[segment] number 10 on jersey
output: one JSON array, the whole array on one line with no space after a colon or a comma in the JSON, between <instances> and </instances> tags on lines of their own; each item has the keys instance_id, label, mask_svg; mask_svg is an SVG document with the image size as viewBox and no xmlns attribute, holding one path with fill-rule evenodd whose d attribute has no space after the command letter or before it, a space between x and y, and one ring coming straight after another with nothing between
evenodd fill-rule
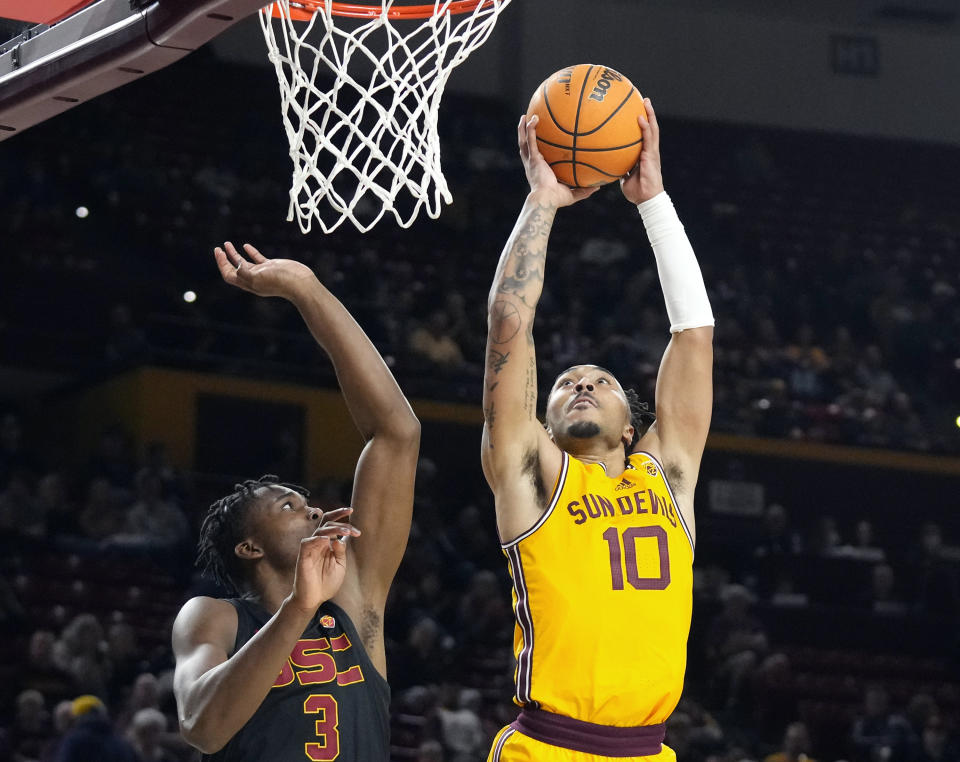
<instances>
[{"instance_id":1,"label":"number 10 on jersey","mask_svg":"<svg viewBox=\"0 0 960 762\"><path fill-rule=\"evenodd\" d=\"M608 544L613 590L625 590L624 578L636 590L665 590L670 583L670 572L668 538L665 530L659 526L646 526L644 527L629 527L621 533L617 527L610 527L604 531L602 537ZM659 577L640 577L637 557L638 549L637 540L643 538L655 538L659 563ZM647 553L651 543L645 542L641 546Z\"/></svg>"}]
</instances>

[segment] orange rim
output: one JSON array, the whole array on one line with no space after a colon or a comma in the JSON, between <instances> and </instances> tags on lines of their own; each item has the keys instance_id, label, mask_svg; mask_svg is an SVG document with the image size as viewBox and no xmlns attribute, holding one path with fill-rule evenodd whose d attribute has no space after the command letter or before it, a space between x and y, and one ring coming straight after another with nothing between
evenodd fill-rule
<instances>
[{"instance_id":1,"label":"orange rim","mask_svg":"<svg viewBox=\"0 0 960 762\"><path fill-rule=\"evenodd\" d=\"M333 15L352 18L373 18L383 15L382 5L340 2L330 2L330 10ZM434 4L424 4L394 7L386 11L387 19L419 19L428 18L434 15L436 8ZM322 0L290 0L290 18L294 20L309 21L314 14L325 9L326 3ZM486 7L493 6L496 0L455 0L446 7L445 11L455 15L471 12L479 6ZM274 17L278 18L283 16L275 2L272 11Z\"/></svg>"}]
</instances>

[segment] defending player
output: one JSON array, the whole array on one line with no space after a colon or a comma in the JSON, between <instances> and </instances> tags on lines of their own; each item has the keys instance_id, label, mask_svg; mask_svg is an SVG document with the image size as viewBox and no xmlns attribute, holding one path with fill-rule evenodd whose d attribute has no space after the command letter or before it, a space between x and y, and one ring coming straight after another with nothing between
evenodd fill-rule
<instances>
[{"instance_id":1,"label":"defending player","mask_svg":"<svg viewBox=\"0 0 960 762\"><path fill-rule=\"evenodd\" d=\"M562 186L536 148L535 119L518 126L519 148L531 189L499 263L490 293L484 400L483 469L495 497L498 528L514 583L516 702L523 708L518 719L495 737L489 760L541 762L658 757L667 761L676 757L663 743L665 722L681 695L692 603L693 495L711 416L713 316L697 261L661 180L658 128L652 105L645 100L649 121L642 120L643 146L640 162L621 184L625 198L638 206L655 256L673 335L661 362L656 388L656 421L651 425L611 373L594 365L575 365L556 378L546 405L546 428L536 419L537 387L533 323L542 288L548 237L558 208L575 203L594 191Z\"/></svg>"},{"instance_id":2,"label":"defending player","mask_svg":"<svg viewBox=\"0 0 960 762\"><path fill-rule=\"evenodd\" d=\"M419 423L382 358L341 303L321 285L309 268L295 261L265 258L253 246L245 245L246 260L230 243L214 252L224 281L261 296L281 296L293 303L333 363L349 410L367 443L356 467L352 506L323 514L307 504L307 492L269 477L239 485L237 491L212 504L201 529L200 558L220 579L235 586L242 597L228 601L199 596L185 603L174 625L175 687L181 730L187 740L214 760L225 762L296 762L337 759L343 762L380 762L389 758L389 689L386 682L383 613L388 591L404 551L411 522L414 480L419 444ZM344 522L354 510L353 526Z\"/></svg>"}]
</instances>

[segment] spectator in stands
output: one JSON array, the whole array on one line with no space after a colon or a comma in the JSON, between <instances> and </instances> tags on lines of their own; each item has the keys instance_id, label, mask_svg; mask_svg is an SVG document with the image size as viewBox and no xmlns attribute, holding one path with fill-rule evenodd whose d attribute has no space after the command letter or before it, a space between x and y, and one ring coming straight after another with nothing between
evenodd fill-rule
<instances>
[{"instance_id":1,"label":"spectator in stands","mask_svg":"<svg viewBox=\"0 0 960 762\"><path fill-rule=\"evenodd\" d=\"M35 498L35 508L38 514L45 517L47 535L51 537L58 537L77 536L81 534L78 514L72 495L68 493L63 473L59 471L51 471L42 476L37 484Z\"/></svg>"},{"instance_id":2,"label":"spectator in stands","mask_svg":"<svg viewBox=\"0 0 960 762\"><path fill-rule=\"evenodd\" d=\"M111 673L110 698L112 703L121 697L121 691L125 691L133 683L137 676L146 671L148 664L137 641L136 632L129 622L125 621L115 612L114 619L107 629L107 651L111 665Z\"/></svg>"},{"instance_id":3,"label":"spectator in stands","mask_svg":"<svg viewBox=\"0 0 960 762\"><path fill-rule=\"evenodd\" d=\"M766 756L763 762L816 762L811 756L811 745L809 733L805 724L801 722L792 722L787 726L782 743L782 750Z\"/></svg>"},{"instance_id":4,"label":"spectator in stands","mask_svg":"<svg viewBox=\"0 0 960 762\"><path fill-rule=\"evenodd\" d=\"M789 658L784 653L773 653L764 659L754 674L753 689L754 700L753 725L760 740L766 743L775 743L779 740L781 732L798 713L798 706L796 680Z\"/></svg>"},{"instance_id":5,"label":"spectator in stands","mask_svg":"<svg viewBox=\"0 0 960 762\"><path fill-rule=\"evenodd\" d=\"M100 699L92 695L82 695L72 701L73 725L64 737L56 758L56 762L89 762L93 760L100 762L140 762L134 749L127 741L117 734L110 723L106 707Z\"/></svg>"},{"instance_id":6,"label":"spectator in stands","mask_svg":"<svg viewBox=\"0 0 960 762\"><path fill-rule=\"evenodd\" d=\"M119 423L105 427L100 436L96 451L90 462L89 474L92 479L104 478L114 488L127 491L132 488L136 467L129 435Z\"/></svg>"},{"instance_id":7,"label":"spectator in stands","mask_svg":"<svg viewBox=\"0 0 960 762\"><path fill-rule=\"evenodd\" d=\"M895 577L893 569L889 564L881 563L872 567L870 596L868 602L869 606L875 613L883 615L900 616L907 614L907 608L903 601L895 593Z\"/></svg>"},{"instance_id":8,"label":"spectator in stands","mask_svg":"<svg viewBox=\"0 0 960 762\"><path fill-rule=\"evenodd\" d=\"M106 645L101 624L93 614L83 613L73 618L65 628L54 650L56 662L71 674L79 690L87 692L95 690L101 695L105 695L110 677L110 664L106 652Z\"/></svg>"},{"instance_id":9,"label":"spectator in stands","mask_svg":"<svg viewBox=\"0 0 960 762\"><path fill-rule=\"evenodd\" d=\"M90 481L87 491L86 499L80 513L79 524L84 536L90 540L101 541L121 532L125 526L126 518L121 506L121 494L110 482L107 478L97 477Z\"/></svg>"},{"instance_id":10,"label":"spectator in stands","mask_svg":"<svg viewBox=\"0 0 960 762\"><path fill-rule=\"evenodd\" d=\"M711 676L717 683L724 706L732 710L745 700L745 688L759 662L768 651L768 640L762 623L748 611L755 598L743 585L733 584L727 586L722 594L723 609L709 625L707 635L707 657L711 667Z\"/></svg>"},{"instance_id":11,"label":"spectator in stands","mask_svg":"<svg viewBox=\"0 0 960 762\"><path fill-rule=\"evenodd\" d=\"M450 334L448 330L449 318L443 310L438 309L431 312L425 321L413 329L409 336L408 347L417 357L430 363L431 367L442 372L456 372L464 367L464 358L462 350Z\"/></svg>"},{"instance_id":12,"label":"spectator in stands","mask_svg":"<svg viewBox=\"0 0 960 762\"><path fill-rule=\"evenodd\" d=\"M34 490L25 473L17 470L8 477L6 487L0 491L0 535L27 537L43 537L46 533L46 524L45 517L37 509L34 497Z\"/></svg>"},{"instance_id":13,"label":"spectator in stands","mask_svg":"<svg viewBox=\"0 0 960 762\"><path fill-rule=\"evenodd\" d=\"M937 713L929 717L924 726L921 739L921 748L914 762L958 762L960 758L960 746L955 737L950 733L942 716Z\"/></svg>"},{"instance_id":14,"label":"spectator in stands","mask_svg":"<svg viewBox=\"0 0 960 762\"><path fill-rule=\"evenodd\" d=\"M851 739L854 751L853 758L862 762L872 762L889 758L895 749L904 746L908 729L905 719L893 714L889 708L889 698L885 689L880 684L870 684L865 689L862 713L855 719L851 734Z\"/></svg>"},{"instance_id":15,"label":"spectator in stands","mask_svg":"<svg viewBox=\"0 0 960 762\"><path fill-rule=\"evenodd\" d=\"M759 592L764 598L768 598L773 594L786 582L790 587L796 558L804 550L801 536L790 528L787 511L782 505L774 503L768 507L765 515L764 536L755 547L753 553L754 558L753 570L759 583Z\"/></svg>"},{"instance_id":16,"label":"spectator in stands","mask_svg":"<svg viewBox=\"0 0 960 762\"><path fill-rule=\"evenodd\" d=\"M406 642L391 661L391 684L400 689L418 684L438 684L448 677L453 640L442 632L436 621L428 616L424 616L410 628Z\"/></svg>"},{"instance_id":17,"label":"spectator in stands","mask_svg":"<svg viewBox=\"0 0 960 762\"><path fill-rule=\"evenodd\" d=\"M117 727L121 729L128 729L133 718L138 712L144 709L159 709L159 686L157 678L154 674L147 672L138 675L130 689L129 694L116 720Z\"/></svg>"},{"instance_id":18,"label":"spectator in stands","mask_svg":"<svg viewBox=\"0 0 960 762\"><path fill-rule=\"evenodd\" d=\"M162 739L167 730L167 719L162 712L154 708L144 708L136 712L133 716L127 732L127 738L141 762L176 762L176 758L166 749L162 745Z\"/></svg>"},{"instance_id":19,"label":"spectator in stands","mask_svg":"<svg viewBox=\"0 0 960 762\"><path fill-rule=\"evenodd\" d=\"M942 529L938 523L927 521L921 527L920 545L914 560L913 576L917 581L917 606L922 611L956 616L960 607L960 587L956 564L950 560L945 552Z\"/></svg>"},{"instance_id":20,"label":"spectator in stands","mask_svg":"<svg viewBox=\"0 0 960 762\"><path fill-rule=\"evenodd\" d=\"M416 762L445 762L445 759L442 745L438 740L431 739L422 742L417 750Z\"/></svg>"},{"instance_id":21,"label":"spectator in stands","mask_svg":"<svg viewBox=\"0 0 960 762\"><path fill-rule=\"evenodd\" d=\"M867 393L867 400L874 405L885 405L899 388L896 380L888 369L878 346L871 344L866 349L856 369L856 380Z\"/></svg>"},{"instance_id":22,"label":"spectator in stands","mask_svg":"<svg viewBox=\"0 0 960 762\"><path fill-rule=\"evenodd\" d=\"M816 524L816 528L809 544L811 551L816 554L825 556L834 555L837 548L841 546L841 537L837 523L836 518L828 515L819 517Z\"/></svg>"},{"instance_id":23,"label":"spectator in stands","mask_svg":"<svg viewBox=\"0 0 960 762\"><path fill-rule=\"evenodd\" d=\"M54 654L56 639L54 633L48 630L37 630L30 636L27 665L20 677L20 683L25 688L36 689L51 701L59 701L76 695L78 691L76 683L71 673L55 662Z\"/></svg>"},{"instance_id":24,"label":"spectator in stands","mask_svg":"<svg viewBox=\"0 0 960 762\"><path fill-rule=\"evenodd\" d=\"M765 536L754 550L754 556L760 558L800 554L803 549L802 539L799 534L791 529L789 525L789 518L786 510L782 505L774 503L767 508L765 516Z\"/></svg>"},{"instance_id":25,"label":"spectator in stands","mask_svg":"<svg viewBox=\"0 0 960 762\"><path fill-rule=\"evenodd\" d=\"M455 708L449 708L442 705L437 710L441 729L443 745L447 753L447 762L474 762L485 757L483 752L489 740L485 735L477 712L480 705L480 692L474 689L457 689L454 685L447 691L455 697L451 702L456 704Z\"/></svg>"},{"instance_id":26,"label":"spectator in stands","mask_svg":"<svg viewBox=\"0 0 960 762\"><path fill-rule=\"evenodd\" d=\"M74 722L72 700L62 700L55 705L52 715L53 731L45 746L39 762L54 762L58 757L63 740Z\"/></svg>"},{"instance_id":27,"label":"spectator in stands","mask_svg":"<svg viewBox=\"0 0 960 762\"><path fill-rule=\"evenodd\" d=\"M20 692L16 697L14 722L11 728L11 744L16 755L29 760L37 759L41 756L45 743L51 734L51 724L44 697L40 692L34 689L28 689Z\"/></svg>"},{"instance_id":28,"label":"spectator in stands","mask_svg":"<svg viewBox=\"0 0 960 762\"><path fill-rule=\"evenodd\" d=\"M913 762L920 752L923 733L929 718L935 715L942 716L934 698L928 693L921 692L913 695L908 702L904 714L907 725L908 734L906 747L901 756Z\"/></svg>"},{"instance_id":29,"label":"spectator in stands","mask_svg":"<svg viewBox=\"0 0 960 762\"><path fill-rule=\"evenodd\" d=\"M146 468L139 470L135 478L136 500L128 510L123 531L112 539L123 544L134 544L164 548L173 548L186 542L189 534L189 524L185 515L177 504L163 496L163 483L160 473Z\"/></svg>"}]
</instances>

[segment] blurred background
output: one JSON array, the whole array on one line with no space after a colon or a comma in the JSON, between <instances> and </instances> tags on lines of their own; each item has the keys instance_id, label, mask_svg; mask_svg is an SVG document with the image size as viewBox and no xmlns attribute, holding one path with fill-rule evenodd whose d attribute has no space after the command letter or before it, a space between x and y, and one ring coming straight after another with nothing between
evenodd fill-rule
<instances>
[{"instance_id":1,"label":"blurred background","mask_svg":"<svg viewBox=\"0 0 960 762\"><path fill-rule=\"evenodd\" d=\"M0 143L0 760L52 760L79 712L74 697L94 693L143 760L194 760L176 734L169 624L188 596L218 593L192 566L199 517L239 479L270 473L308 485L323 508L344 504L361 442L339 398L331 368L288 304L250 296L222 284L211 248L227 239L306 262L355 315L390 364L424 424L414 526L387 612L394 760L483 760L494 731L513 719L510 587L478 458L486 291L527 188L516 155L515 124L537 82L565 65L587 61L617 67L654 100L661 121L664 178L699 257L717 319L714 422L698 485L694 612L685 695L667 728L679 761L960 760L960 581L960 183L960 4L954 0L555 0L513 0L489 42L456 71L446 89L440 121L443 165L455 200L440 216L402 231L387 219L364 236L351 229L307 236L285 221L290 170L276 87L256 21L251 19L169 68ZM652 403L657 366L670 335L656 272L640 221L614 185L558 216L536 331L540 384L577 360L603 364Z\"/></svg>"}]
</instances>

